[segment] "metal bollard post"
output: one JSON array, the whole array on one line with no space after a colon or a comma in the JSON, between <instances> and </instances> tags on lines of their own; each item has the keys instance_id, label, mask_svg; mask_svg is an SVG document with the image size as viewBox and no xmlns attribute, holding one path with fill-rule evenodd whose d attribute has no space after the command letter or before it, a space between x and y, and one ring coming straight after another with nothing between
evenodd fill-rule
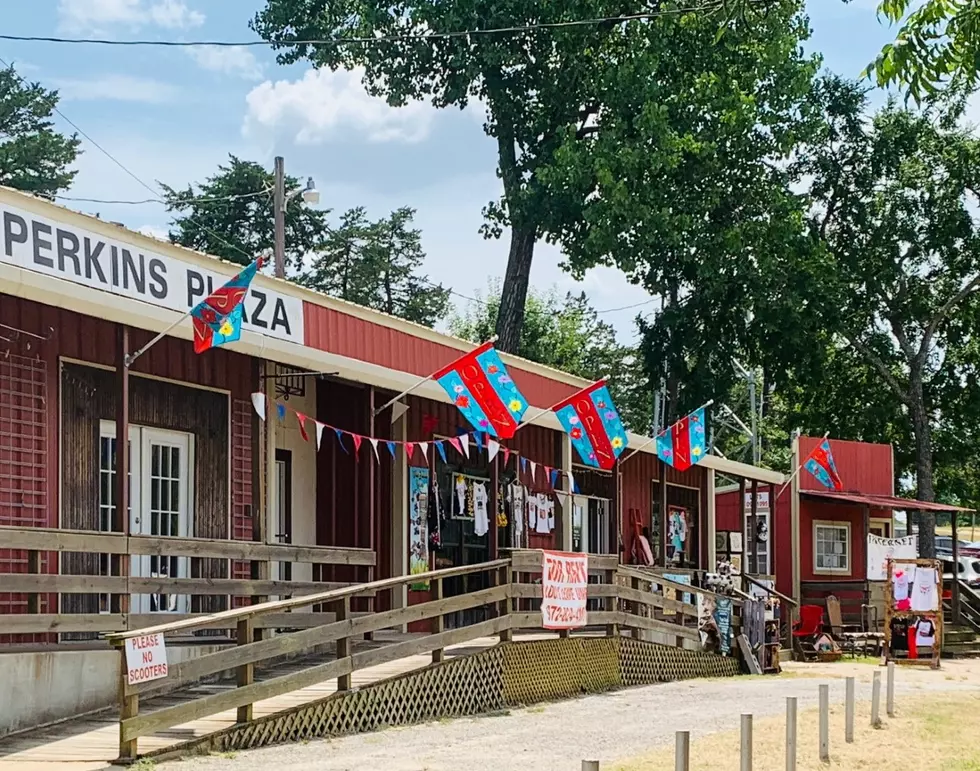
<instances>
[{"instance_id":1,"label":"metal bollard post","mask_svg":"<svg viewBox=\"0 0 980 771\"><path fill-rule=\"evenodd\" d=\"M690 771L690 731L677 731L675 735L675 771Z\"/></svg>"},{"instance_id":2,"label":"metal bollard post","mask_svg":"<svg viewBox=\"0 0 980 771\"><path fill-rule=\"evenodd\" d=\"M797 697L787 697L786 702L786 771L796 771L797 753Z\"/></svg>"},{"instance_id":3,"label":"metal bollard post","mask_svg":"<svg viewBox=\"0 0 980 771\"><path fill-rule=\"evenodd\" d=\"M589 761L584 759L581 764L581 771L600 771L599 761L595 760Z\"/></svg>"},{"instance_id":4,"label":"metal bollard post","mask_svg":"<svg viewBox=\"0 0 980 771\"><path fill-rule=\"evenodd\" d=\"M895 717L895 670L896 666L894 662L888 662L887 667L886 705L886 710L888 717Z\"/></svg>"},{"instance_id":5,"label":"metal bollard post","mask_svg":"<svg viewBox=\"0 0 980 771\"><path fill-rule=\"evenodd\" d=\"M881 728L880 709L881 683L881 675L880 671L875 671L873 677L871 716L871 724L873 728Z\"/></svg>"},{"instance_id":6,"label":"metal bollard post","mask_svg":"<svg viewBox=\"0 0 980 771\"><path fill-rule=\"evenodd\" d=\"M819 756L821 761L829 761L830 754L829 749L829 685L821 684L819 687Z\"/></svg>"},{"instance_id":7,"label":"metal bollard post","mask_svg":"<svg viewBox=\"0 0 980 771\"><path fill-rule=\"evenodd\" d=\"M740 767L740 771L752 771L753 759L753 743L752 730L753 716L750 714L742 714L741 719Z\"/></svg>"},{"instance_id":8,"label":"metal bollard post","mask_svg":"<svg viewBox=\"0 0 980 771\"><path fill-rule=\"evenodd\" d=\"M845 683L846 690L845 705L845 741L852 744L854 740L855 705L855 677L847 677Z\"/></svg>"}]
</instances>

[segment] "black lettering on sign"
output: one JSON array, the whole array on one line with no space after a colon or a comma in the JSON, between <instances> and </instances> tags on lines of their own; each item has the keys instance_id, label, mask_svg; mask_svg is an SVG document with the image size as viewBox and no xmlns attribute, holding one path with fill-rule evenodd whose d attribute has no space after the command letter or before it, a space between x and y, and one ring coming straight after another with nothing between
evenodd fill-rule
<instances>
[{"instance_id":1,"label":"black lettering on sign","mask_svg":"<svg viewBox=\"0 0 980 771\"><path fill-rule=\"evenodd\" d=\"M98 277L100 282L104 284L107 283L106 276L100 263L99 258L105 247L105 243L101 241L96 241L93 249L93 244L90 238L86 237L84 241L85 269L85 274L87 278L91 279L93 275L93 268Z\"/></svg>"},{"instance_id":2,"label":"black lettering on sign","mask_svg":"<svg viewBox=\"0 0 980 771\"><path fill-rule=\"evenodd\" d=\"M161 300L167 297L168 291L168 287L166 279L166 264L161 260L157 258L151 258L148 264L148 268L150 276L150 293L156 299Z\"/></svg>"},{"instance_id":3,"label":"black lettering on sign","mask_svg":"<svg viewBox=\"0 0 980 771\"><path fill-rule=\"evenodd\" d=\"M12 250L13 244L18 243L23 244L27 242L28 234L27 223L22 217L8 212L4 212L3 220L4 242L4 248L6 256L13 257Z\"/></svg>"},{"instance_id":4,"label":"black lettering on sign","mask_svg":"<svg viewBox=\"0 0 980 771\"><path fill-rule=\"evenodd\" d=\"M123 270L123 289L129 289L131 281L133 286L139 294L145 294L146 289L144 255L141 253L137 253L138 261L134 259L132 254L128 249L122 248Z\"/></svg>"},{"instance_id":5,"label":"black lettering on sign","mask_svg":"<svg viewBox=\"0 0 980 771\"><path fill-rule=\"evenodd\" d=\"M65 231L60 228L56 230L56 236L58 260L58 269L62 272L66 272L66 260L70 259L74 266L74 272L77 277L82 275L79 257L80 244L76 235L69 231Z\"/></svg>"},{"instance_id":6,"label":"black lettering on sign","mask_svg":"<svg viewBox=\"0 0 980 771\"><path fill-rule=\"evenodd\" d=\"M199 299L205 298L205 285L203 276L199 273L193 270L187 269L187 307L192 308L197 305Z\"/></svg>"},{"instance_id":7,"label":"black lettering on sign","mask_svg":"<svg viewBox=\"0 0 980 771\"><path fill-rule=\"evenodd\" d=\"M262 328L268 328L268 322L262 316L263 311L267 303L267 297L265 293L253 289L250 294L257 300L257 304L253 313L251 322L254 326Z\"/></svg>"},{"instance_id":8,"label":"black lettering on sign","mask_svg":"<svg viewBox=\"0 0 980 771\"><path fill-rule=\"evenodd\" d=\"M50 268L54 268L54 263L53 258L41 254L42 249L50 251L52 247L52 241L42 238L42 234L50 236L52 232L51 227L43 223L32 220L33 259L35 264L43 265Z\"/></svg>"},{"instance_id":9,"label":"black lettering on sign","mask_svg":"<svg viewBox=\"0 0 980 771\"><path fill-rule=\"evenodd\" d=\"M112 286L118 287L120 284L119 256L117 247L113 244L110 248L111 268L111 282Z\"/></svg>"},{"instance_id":10,"label":"black lettering on sign","mask_svg":"<svg viewBox=\"0 0 980 771\"><path fill-rule=\"evenodd\" d=\"M282 326L287 335L291 334L290 326L284 303L282 298L277 298L271 328L272 332L276 330L277 326Z\"/></svg>"}]
</instances>

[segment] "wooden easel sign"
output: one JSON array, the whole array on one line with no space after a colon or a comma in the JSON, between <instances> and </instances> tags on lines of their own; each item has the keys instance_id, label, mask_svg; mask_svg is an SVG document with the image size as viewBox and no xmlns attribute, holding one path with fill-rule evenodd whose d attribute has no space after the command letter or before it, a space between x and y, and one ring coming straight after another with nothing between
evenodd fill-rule
<instances>
[{"instance_id":1,"label":"wooden easel sign","mask_svg":"<svg viewBox=\"0 0 980 771\"><path fill-rule=\"evenodd\" d=\"M882 661L911 665L927 665L934 669L939 669L943 635L942 584L942 571L940 561L932 559L889 558L887 562L887 593L885 604L885 642Z\"/></svg>"}]
</instances>

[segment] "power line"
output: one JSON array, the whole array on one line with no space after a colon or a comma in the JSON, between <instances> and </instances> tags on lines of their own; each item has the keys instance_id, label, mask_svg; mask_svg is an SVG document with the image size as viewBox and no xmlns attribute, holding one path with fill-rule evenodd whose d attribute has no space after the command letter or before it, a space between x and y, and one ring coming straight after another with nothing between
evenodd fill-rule
<instances>
[{"instance_id":1,"label":"power line","mask_svg":"<svg viewBox=\"0 0 980 771\"><path fill-rule=\"evenodd\" d=\"M632 14L553 22L546 22L490 28L477 28L441 32L435 31L422 35L409 33L363 37L339 37L285 40L280 44L294 46L306 45L313 46L367 44L416 41L421 42L454 38L523 33L544 30L575 28L605 24L621 24L633 21L651 20L661 17L699 12L711 13L723 9L724 0L717 0L710 3ZM160 47L179 48L202 47L266 47L271 45L265 40L230 41L210 40L189 41L140 39L126 40L99 38L65 38L61 37L0 34L0 40L42 43L131 47ZM765 0L748 0L754 3L761 3Z\"/></svg>"},{"instance_id":2,"label":"power line","mask_svg":"<svg viewBox=\"0 0 980 771\"><path fill-rule=\"evenodd\" d=\"M137 205L162 204L179 208L185 208L193 204L232 201L255 197L271 193L271 187L259 191L215 197L192 197L175 201L170 201L160 198L153 198L137 200L125 200L78 197L56 194L50 197L58 200L109 205Z\"/></svg>"}]
</instances>

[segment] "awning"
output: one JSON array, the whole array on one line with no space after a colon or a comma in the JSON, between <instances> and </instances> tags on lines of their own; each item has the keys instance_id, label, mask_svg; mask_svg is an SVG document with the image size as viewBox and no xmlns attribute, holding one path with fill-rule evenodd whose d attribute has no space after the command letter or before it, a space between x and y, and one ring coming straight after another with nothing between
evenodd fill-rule
<instances>
[{"instance_id":1,"label":"awning","mask_svg":"<svg viewBox=\"0 0 980 771\"><path fill-rule=\"evenodd\" d=\"M803 490L800 495L807 497L856 504L878 508L897 510L928 511L945 512L970 511L975 510L934 502L928 502L891 496L877 495L867 495L855 493Z\"/></svg>"}]
</instances>

